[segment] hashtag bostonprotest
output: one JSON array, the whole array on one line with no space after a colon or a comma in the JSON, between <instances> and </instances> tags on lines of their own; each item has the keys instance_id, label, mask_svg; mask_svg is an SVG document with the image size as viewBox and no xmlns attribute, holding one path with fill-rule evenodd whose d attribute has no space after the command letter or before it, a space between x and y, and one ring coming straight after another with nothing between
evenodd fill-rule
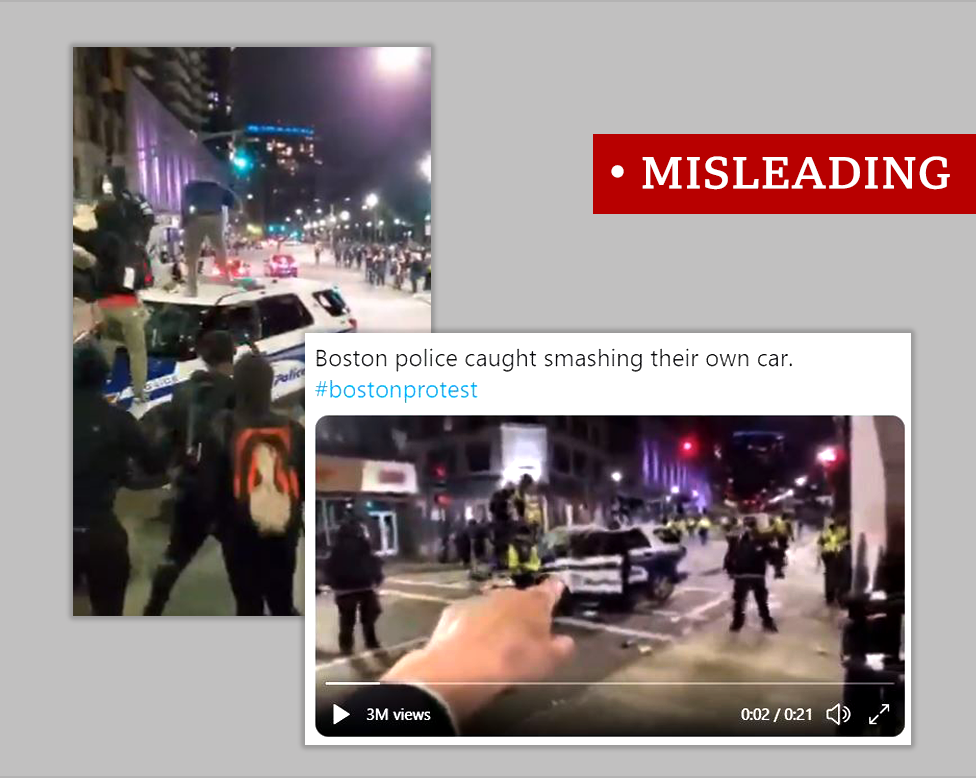
<instances>
[{"instance_id":1,"label":"hashtag bostonprotest","mask_svg":"<svg viewBox=\"0 0 976 778\"><path fill-rule=\"evenodd\" d=\"M315 396L332 399L401 399L404 403L419 399L478 399L476 383L454 384L443 383L435 384L388 384L371 382L363 384L342 384L322 379L316 383Z\"/></svg>"}]
</instances>

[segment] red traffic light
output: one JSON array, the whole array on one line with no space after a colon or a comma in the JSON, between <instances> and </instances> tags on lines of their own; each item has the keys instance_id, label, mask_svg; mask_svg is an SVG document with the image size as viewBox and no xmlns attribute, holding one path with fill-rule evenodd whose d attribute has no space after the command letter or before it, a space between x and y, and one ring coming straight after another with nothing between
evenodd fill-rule
<instances>
[{"instance_id":1,"label":"red traffic light","mask_svg":"<svg viewBox=\"0 0 976 778\"><path fill-rule=\"evenodd\" d=\"M696 439L692 437L684 437L679 444L679 449L682 456L687 457L694 457L698 451L698 445Z\"/></svg>"},{"instance_id":2,"label":"red traffic light","mask_svg":"<svg viewBox=\"0 0 976 778\"><path fill-rule=\"evenodd\" d=\"M434 478L441 480L446 479L447 473L446 466L442 464L436 464L432 469L433 474Z\"/></svg>"}]
</instances>

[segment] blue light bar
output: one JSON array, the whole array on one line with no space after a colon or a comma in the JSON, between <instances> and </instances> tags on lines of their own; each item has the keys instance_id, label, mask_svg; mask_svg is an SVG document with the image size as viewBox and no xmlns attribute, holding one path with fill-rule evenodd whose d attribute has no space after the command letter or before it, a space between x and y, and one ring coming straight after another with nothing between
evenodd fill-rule
<instances>
[{"instance_id":1,"label":"blue light bar","mask_svg":"<svg viewBox=\"0 0 976 778\"><path fill-rule=\"evenodd\" d=\"M300 135L309 137L314 135L314 129L306 127L270 125L252 125L246 125L246 131L251 134L265 134Z\"/></svg>"}]
</instances>

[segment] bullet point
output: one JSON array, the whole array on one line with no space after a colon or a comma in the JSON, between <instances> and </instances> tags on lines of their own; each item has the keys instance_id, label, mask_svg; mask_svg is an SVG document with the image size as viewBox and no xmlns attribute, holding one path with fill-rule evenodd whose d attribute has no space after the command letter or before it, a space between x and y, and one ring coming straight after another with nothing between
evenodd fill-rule
<instances>
[{"instance_id":1,"label":"bullet point","mask_svg":"<svg viewBox=\"0 0 976 778\"><path fill-rule=\"evenodd\" d=\"M624 171L621 165L616 165L612 167L611 173L614 177L619 178L623 176Z\"/></svg>"}]
</instances>

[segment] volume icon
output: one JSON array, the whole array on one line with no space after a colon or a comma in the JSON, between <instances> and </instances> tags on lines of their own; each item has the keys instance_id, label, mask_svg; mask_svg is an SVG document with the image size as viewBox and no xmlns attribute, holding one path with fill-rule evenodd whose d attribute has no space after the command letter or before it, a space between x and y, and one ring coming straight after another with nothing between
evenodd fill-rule
<instances>
[{"instance_id":1,"label":"volume icon","mask_svg":"<svg viewBox=\"0 0 976 778\"><path fill-rule=\"evenodd\" d=\"M845 723L849 721L851 717L851 713L848 707L839 703L825 711L826 718L839 726L842 722Z\"/></svg>"}]
</instances>

